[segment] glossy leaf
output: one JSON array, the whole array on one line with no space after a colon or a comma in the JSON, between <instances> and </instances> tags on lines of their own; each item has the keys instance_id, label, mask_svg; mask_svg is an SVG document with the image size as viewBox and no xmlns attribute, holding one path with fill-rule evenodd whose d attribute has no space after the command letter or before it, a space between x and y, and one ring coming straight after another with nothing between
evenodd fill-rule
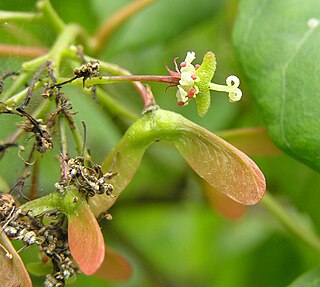
<instances>
[{"instance_id":1,"label":"glossy leaf","mask_svg":"<svg viewBox=\"0 0 320 287\"><path fill-rule=\"evenodd\" d=\"M0 227L0 243L9 253L12 257L11 259L7 258L5 250L0 246L0 281L2 287L14 287L18 286L25 287L32 287L32 283L28 273L20 257L5 234L3 233Z\"/></svg>"},{"instance_id":2,"label":"glossy leaf","mask_svg":"<svg viewBox=\"0 0 320 287\"><path fill-rule=\"evenodd\" d=\"M73 215L68 215L69 224L68 225L68 239L71 253L74 259L83 273L87 275L92 275L98 270L102 263L104 259L105 253L105 246L103 236L101 232L100 227L95 217L91 211L88 205L83 203L77 210Z\"/></svg>"},{"instance_id":3,"label":"glossy leaf","mask_svg":"<svg viewBox=\"0 0 320 287\"><path fill-rule=\"evenodd\" d=\"M95 276L97 276L108 281L115 281L119 282L126 281L131 277L132 273L132 268L129 262L122 256L114 250L110 248L106 247L106 250L105 259L102 264L95 274Z\"/></svg>"},{"instance_id":4,"label":"glossy leaf","mask_svg":"<svg viewBox=\"0 0 320 287\"><path fill-rule=\"evenodd\" d=\"M109 181L114 185L114 198L104 195L98 195L90 199L89 202L96 216L105 211L114 203L117 197L127 185L134 175L140 163L145 150L151 143L161 141L166 141L174 144L189 164L199 176L203 178L219 191L227 195L233 199L243 204L248 205L257 203L262 197L265 191L265 180L263 174L252 160L240 151L223 140L205 129L191 122L180 115L175 113L163 110L156 110L146 114L132 125L119 143L112 151L103 164L103 170L108 171L114 162L113 170L120 174Z\"/></svg>"},{"instance_id":5,"label":"glossy leaf","mask_svg":"<svg viewBox=\"0 0 320 287\"><path fill-rule=\"evenodd\" d=\"M313 269L312 269L303 274L299 277L291 284L287 287L313 287L320 286L320 267L318 267Z\"/></svg>"},{"instance_id":6,"label":"glossy leaf","mask_svg":"<svg viewBox=\"0 0 320 287\"><path fill-rule=\"evenodd\" d=\"M233 36L233 40L237 56L248 79L252 94L255 98L263 112L263 116L268 126L270 134L277 146L295 158L320 171L320 126L319 121L320 99L319 95L320 85L320 76L319 72L320 54L317 48L320 41L320 27L319 23L320 7L318 0L308 0L303 2L287 0L273 1L242 0L239 9L240 13L236 22Z\"/></svg>"}]
</instances>

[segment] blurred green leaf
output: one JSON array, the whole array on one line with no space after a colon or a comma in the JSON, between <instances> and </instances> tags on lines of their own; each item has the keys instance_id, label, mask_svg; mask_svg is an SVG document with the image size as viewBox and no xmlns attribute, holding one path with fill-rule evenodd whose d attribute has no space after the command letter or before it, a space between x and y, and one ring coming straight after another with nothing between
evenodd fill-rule
<instances>
[{"instance_id":1,"label":"blurred green leaf","mask_svg":"<svg viewBox=\"0 0 320 287\"><path fill-rule=\"evenodd\" d=\"M82 0L81 3L77 1L51 1L53 6L56 10L60 17L67 23L78 23L84 27L90 32L94 31L98 25L98 19L94 10L94 8L91 0Z\"/></svg>"},{"instance_id":2,"label":"blurred green leaf","mask_svg":"<svg viewBox=\"0 0 320 287\"><path fill-rule=\"evenodd\" d=\"M108 53L112 54L122 52L132 48L136 49L140 47L147 48L145 47L160 43L162 44L178 36L187 29L191 28L200 22L206 21L207 18L217 13L222 6L223 2L222 0L210 1L212 0L200 0L196 2L192 1L178 0L174 1L166 0L161 0L142 11L138 14L119 30L119 34L115 37L112 40L108 46Z\"/></svg>"},{"instance_id":3,"label":"blurred green leaf","mask_svg":"<svg viewBox=\"0 0 320 287\"><path fill-rule=\"evenodd\" d=\"M303 274L299 277L291 284L287 287L315 287L320 286L320 267L313 268L315 269L310 270Z\"/></svg>"},{"instance_id":4,"label":"blurred green leaf","mask_svg":"<svg viewBox=\"0 0 320 287\"><path fill-rule=\"evenodd\" d=\"M134 265L134 275L141 277L150 276L151 284L144 284L140 286L155 286L155 282L160 286L186 286L190 287L201 286L226 286L230 287L249 286L257 286L253 284L250 285L243 281L248 278L257 278L251 271L248 264L255 254L256 249L265 242L275 228L275 224L261 213L256 214L248 212L246 217L235 222L225 220L218 216L200 202L193 201L167 202L155 202L147 204L141 203L132 204L123 209L119 209L119 203L113 208L112 212L117 223L117 230L121 230L122 237L129 239L131 243L142 255L144 261ZM270 258L259 258L264 263L269 264L271 270L273 266L271 263L274 257ZM116 232L113 242L121 244ZM154 272L152 277L145 271L150 269ZM132 284L124 285L130 287L138 285L131 281ZM148 268L141 268L141 264L147 264Z\"/></svg>"},{"instance_id":5,"label":"blurred green leaf","mask_svg":"<svg viewBox=\"0 0 320 287\"><path fill-rule=\"evenodd\" d=\"M0 176L0 192L5 192L5 193L9 191L10 188L9 187L7 182L4 178Z\"/></svg>"},{"instance_id":6,"label":"blurred green leaf","mask_svg":"<svg viewBox=\"0 0 320 287\"><path fill-rule=\"evenodd\" d=\"M217 135L219 136L245 153L250 156L267 156L281 154L281 152L272 142L265 128L244 128L240 129L237 129L218 132Z\"/></svg>"},{"instance_id":7,"label":"blurred green leaf","mask_svg":"<svg viewBox=\"0 0 320 287\"><path fill-rule=\"evenodd\" d=\"M100 267L94 275L108 281L122 282L126 281L131 277L132 273L132 268L129 262L122 256L114 250L110 248L106 247L105 252L105 259Z\"/></svg>"},{"instance_id":8,"label":"blurred green leaf","mask_svg":"<svg viewBox=\"0 0 320 287\"><path fill-rule=\"evenodd\" d=\"M11 1L1 1L0 4L0 9L6 10L19 11L32 11L36 10L35 5L37 1L35 0L22 1L18 0L13 0Z\"/></svg>"},{"instance_id":9,"label":"blurred green leaf","mask_svg":"<svg viewBox=\"0 0 320 287\"><path fill-rule=\"evenodd\" d=\"M320 15L320 6L317 0L305 0L302 6L299 1L282 0L278 1L268 1L242 0L239 9L240 13L234 29L233 40L237 55L252 88L252 93L263 111L263 115L274 141L279 147L292 156L319 171L320 167L320 152L319 148L320 136L320 126L317 122L320 106L319 90L320 86L320 76L319 72L320 54L317 49L320 39L320 26L311 27L309 20Z\"/></svg>"},{"instance_id":10,"label":"blurred green leaf","mask_svg":"<svg viewBox=\"0 0 320 287\"><path fill-rule=\"evenodd\" d=\"M31 262L27 264L26 263L27 270L31 273L29 274L33 274L37 276L44 276L48 274L52 273L53 267L54 266L50 263L45 263L38 261L40 262Z\"/></svg>"},{"instance_id":11,"label":"blurred green leaf","mask_svg":"<svg viewBox=\"0 0 320 287\"><path fill-rule=\"evenodd\" d=\"M216 211L227 218L233 220L237 220L241 218L241 217L245 215L246 207L243 205L233 200L222 193L217 191L217 190L204 180L200 183L202 184L202 189L211 207Z\"/></svg>"}]
</instances>

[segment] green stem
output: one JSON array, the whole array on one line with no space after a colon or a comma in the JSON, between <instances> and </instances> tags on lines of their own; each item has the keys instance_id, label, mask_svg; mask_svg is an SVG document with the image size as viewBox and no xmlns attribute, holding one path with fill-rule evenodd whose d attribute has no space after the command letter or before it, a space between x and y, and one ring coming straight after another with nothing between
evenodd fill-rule
<instances>
[{"instance_id":1,"label":"green stem","mask_svg":"<svg viewBox=\"0 0 320 287\"><path fill-rule=\"evenodd\" d=\"M129 71L115 64L113 64L95 59L93 60L97 60L100 64L100 70L114 75L121 76L128 76L132 75ZM141 82L137 81L129 80L123 81L125 82L131 82L131 83L136 89L141 96L144 104L146 108L150 103L150 98L152 95ZM72 48L65 51L65 56L72 58L76 60L79 60L79 58L75 52L75 49L72 49ZM85 56L85 58L89 58L91 57ZM153 98L153 102L155 102L154 100Z\"/></svg>"},{"instance_id":2,"label":"green stem","mask_svg":"<svg viewBox=\"0 0 320 287\"><path fill-rule=\"evenodd\" d=\"M56 209L59 209L60 204L62 200L62 194L56 191L47 195L34 200L28 202L20 206L20 209L25 211L32 210L33 215L37 215L43 212Z\"/></svg>"},{"instance_id":3,"label":"green stem","mask_svg":"<svg viewBox=\"0 0 320 287\"><path fill-rule=\"evenodd\" d=\"M24 23L27 21L39 20L41 15L36 13L23 12L5 11L0 11L0 24L5 24L8 22L20 22Z\"/></svg>"},{"instance_id":4,"label":"green stem","mask_svg":"<svg viewBox=\"0 0 320 287\"><path fill-rule=\"evenodd\" d=\"M68 25L69 26L75 26L75 24L65 24L64 22L59 16L53 7L50 2L50 0L39 0L37 4L38 9L42 12L43 19L48 23L50 24L57 34L62 34ZM78 26L77 36L79 36L79 38L83 44L89 52L92 52L92 48L90 45L89 37L85 30L80 26Z\"/></svg>"},{"instance_id":5,"label":"green stem","mask_svg":"<svg viewBox=\"0 0 320 287\"><path fill-rule=\"evenodd\" d=\"M80 31L79 26L74 24L66 25L62 32L59 36L51 50L50 50L48 58L54 62L56 72L57 71L59 71L61 60L62 57L65 49L66 49L74 42Z\"/></svg>"},{"instance_id":6,"label":"green stem","mask_svg":"<svg viewBox=\"0 0 320 287\"><path fill-rule=\"evenodd\" d=\"M60 138L61 150L61 175L64 180L68 179L67 178L68 169L66 161L67 157L67 149L68 151L67 144L66 127L66 123L65 118L63 115L59 117Z\"/></svg>"},{"instance_id":7,"label":"green stem","mask_svg":"<svg viewBox=\"0 0 320 287\"><path fill-rule=\"evenodd\" d=\"M123 82L132 82L136 81L141 82L157 82L173 84L178 84L178 83L180 79L176 77L170 76L147 75L129 75L127 76L110 76L96 77L89 79L86 80L85 85L87 87L89 87L93 85L102 84L109 84Z\"/></svg>"},{"instance_id":8,"label":"green stem","mask_svg":"<svg viewBox=\"0 0 320 287\"><path fill-rule=\"evenodd\" d=\"M289 214L279 202L268 192L264 196L262 203L266 209L268 209L287 229L293 234L315 250L320 254L320 240L318 236L311 230L304 225L300 220Z\"/></svg>"},{"instance_id":9,"label":"green stem","mask_svg":"<svg viewBox=\"0 0 320 287\"><path fill-rule=\"evenodd\" d=\"M48 53L41 56L31 60L23 63L22 65L22 69L27 73L30 75L34 73L44 62L48 60Z\"/></svg>"},{"instance_id":10,"label":"green stem","mask_svg":"<svg viewBox=\"0 0 320 287\"><path fill-rule=\"evenodd\" d=\"M56 63L54 64L56 65L60 64L60 60L65 49L66 50L73 43L77 35L79 34L80 30L78 25L74 24L72 24L65 26L65 27L54 44L50 52L51 60Z\"/></svg>"},{"instance_id":11,"label":"green stem","mask_svg":"<svg viewBox=\"0 0 320 287\"><path fill-rule=\"evenodd\" d=\"M132 75L129 71L117 65L101 61L100 62L100 69L105 72L119 76L128 76ZM147 89L146 88L141 82L137 81L133 81L132 84L134 86L141 96L145 106L147 106L149 98L149 94Z\"/></svg>"},{"instance_id":12,"label":"green stem","mask_svg":"<svg viewBox=\"0 0 320 287\"><path fill-rule=\"evenodd\" d=\"M98 87L96 90L96 94L99 102L103 104L106 109L110 111L114 114L120 115L130 120L134 121L140 117L136 114L130 111L115 99L102 89ZM105 72L123 75L130 75L130 72L116 65L104 62L99 61L100 63L101 70L105 71ZM79 61L79 57L76 54L74 48L70 48L64 51L64 56L70 59L71 58L75 60ZM145 87L141 83L133 82L134 85L140 94L146 93ZM76 85L82 88L83 84L82 79L77 79L69 84ZM69 78L59 78L56 83L61 83L65 81L69 80ZM91 93L87 88L82 90L91 96ZM85 56L86 59L90 57Z\"/></svg>"},{"instance_id":13,"label":"green stem","mask_svg":"<svg viewBox=\"0 0 320 287\"><path fill-rule=\"evenodd\" d=\"M20 206L20 209L26 211L30 210L34 216L38 215L44 212L52 210L59 210L64 213L68 215L75 215L80 206L86 205L86 199L79 192L76 188L71 187L67 189L64 195L57 191L54 191L47 195L34 200L28 202ZM77 198L77 200L74 199Z\"/></svg>"},{"instance_id":14,"label":"green stem","mask_svg":"<svg viewBox=\"0 0 320 287\"><path fill-rule=\"evenodd\" d=\"M37 9L43 13L43 17L53 28L56 32L58 34L59 34L63 31L65 27L65 23L63 21L56 12L52 6L49 0L41 0L37 2Z\"/></svg>"},{"instance_id":15,"label":"green stem","mask_svg":"<svg viewBox=\"0 0 320 287\"><path fill-rule=\"evenodd\" d=\"M30 71L29 70L33 71L38 69L45 61L50 60L54 62L56 72L59 69L61 61L62 55L63 57L64 52L74 41L80 31L79 30L79 26L72 24L68 25L67 25L57 39L52 48L48 53L44 55L22 64L22 68L26 71Z\"/></svg>"},{"instance_id":16,"label":"green stem","mask_svg":"<svg viewBox=\"0 0 320 287\"><path fill-rule=\"evenodd\" d=\"M155 101L151 91L144 87L140 82L157 82L173 84L178 84L179 78L172 76L160 76L154 75L156 76L144 75L130 75L126 76L102 76L98 77L90 78L85 81L85 87L90 87L95 85L108 84L118 83L125 82L130 82L134 84L137 89L141 94L145 109L148 109L149 106L155 105ZM70 83L74 85L79 85L77 86L83 85L83 80L79 78L69 82L67 78L60 78L55 86L59 86L59 82L63 84L66 82Z\"/></svg>"}]
</instances>

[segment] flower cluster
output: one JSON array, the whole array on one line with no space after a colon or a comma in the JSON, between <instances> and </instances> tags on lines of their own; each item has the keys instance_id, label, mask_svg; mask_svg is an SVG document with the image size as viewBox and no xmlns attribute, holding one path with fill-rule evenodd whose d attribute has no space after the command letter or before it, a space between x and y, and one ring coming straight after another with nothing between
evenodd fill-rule
<instances>
[{"instance_id":1,"label":"flower cluster","mask_svg":"<svg viewBox=\"0 0 320 287\"><path fill-rule=\"evenodd\" d=\"M55 187L63 194L68 190L70 186L76 186L80 192L86 194L86 197L92 197L97 194L101 194L105 193L109 196L112 196L113 186L107 182L118 173L108 172L104 174L100 165L96 164L89 160L86 165L84 157L78 156L79 157L66 159L67 171L66 178L62 178L59 182L55 184Z\"/></svg>"},{"instance_id":2,"label":"flower cluster","mask_svg":"<svg viewBox=\"0 0 320 287\"><path fill-rule=\"evenodd\" d=\"M199 78L196 74L196 71L199 67L199 65L194 66L192 63L195 58L195 53L193 52L188 52L184 62L183 61L180 65L181 78L179 82L178 89L176 96L178 100L178 105L183 106L183 105L187 105L190 99L195 98L198 93L199 93L199 89L195 83L199 82Z\"/></svg>"},{"instance_id":3,"label":"flower cluster","mask_svg":"<svg viewBox=\"0 0 320 287\"><path fill-rule=\"evenodd\" d=\"M239 79L233 75L229 76L226 80L226 85L221 85L210 82L214 74L215 68L215 59L212 53L205 56L202 65L193 65L192 62L196 57L194 52L188 52L186 57L184 61L180 65L180 78L178 88L176 95L178 101L178 105L182 106L187 105L190 99L194 98L198 95L201 96L201 94L209 92L209 90L221 91L228 92L228 95L230 102L235 102L240 100L242 96L242 91L238 88L240 83ZM202 91L201 87L206 87Z\"/></svg>"}]
</instances>

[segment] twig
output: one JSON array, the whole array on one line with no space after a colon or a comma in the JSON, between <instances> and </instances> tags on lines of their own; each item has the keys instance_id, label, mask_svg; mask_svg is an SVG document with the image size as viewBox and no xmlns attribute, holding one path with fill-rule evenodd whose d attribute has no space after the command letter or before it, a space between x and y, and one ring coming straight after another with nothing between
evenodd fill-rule
<instances>
[{"instance_id":1,"label":"twig","mask_svg":"<svg viewBox=\"0 0 320 287\"><path fill-rule=\"evenodd\" d=\"M0 55L7 56L27 57L31 57L31 58L40 56L46 53L47 50L43 48L39 47L21 46L17 45L5 44L0 44Z\"/></svg>"},{"instance_id":2,"label":"twig","mask_svg":"<svg viewBox=\"0 0 320 287\"><path fill-rule=\"evenodd\" d=\"M5 24L8 22L20 22L24 23L27 21L32 21L37 20L41 18L41 15L37 13L25 12L7 11L0 10L0 24L4 23Z\"/></svg>"},{"instance_id":3,"label":"twig","mask_svg":"<svg viewBox=\"0 0 320 287\"><path fill-rule=\"evenodd\" d=\"M57 34L60 34L63 30L65 28L65 24L61 18L59 16L52 6L49 0L40 0L42 1L38 1L37 6L38 10L42 12L42 15L45 20L53 27Z\"/></svg>"},{"instance_id":4,"label":"twig","mask_svg":"<svg viewBox=\"0 0 320 287\"><path fill-rule=\"evenodd\" d=\"M33 166L31 178L31 186L29 194L29 199L32 200L38 197L39 195L39 160L37 159L34 164Z\"/></svg>"},{"instance_id":5,"label":"twig","mask_svg":"<svg viewBox=\"0 0 320 287\"><path fill-rule=\"evenodd\" d=\"M68 179L67 178L68 173L67 160L66 162L67 156L67 142L66 129L66 125L64 116L60 116L59 119L60 136L61 152L61 178L64 180Z\"/></svg>"},{"instance_id":6,"label":"twig","mask_svg":"<svg viewBox=\"0 0 320 287\"><path fill-rule=\"evenodd\" d=\"M83 134L84 132L83 139L83 143L81 155L83 158L84 154L86 147L86 143L87 133L86 124L84 120L81 121L83 128Z\"/></svg>"}]
</instances>

